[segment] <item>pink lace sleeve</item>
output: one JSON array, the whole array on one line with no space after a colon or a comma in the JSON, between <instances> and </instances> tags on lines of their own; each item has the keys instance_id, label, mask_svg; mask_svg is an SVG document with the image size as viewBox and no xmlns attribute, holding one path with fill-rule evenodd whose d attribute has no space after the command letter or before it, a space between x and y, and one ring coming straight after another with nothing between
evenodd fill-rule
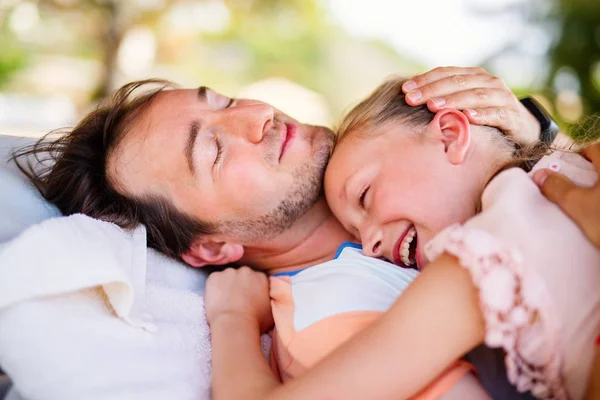
<instances>
[{"instance_id":1,"label":"pink lace sleeve","mask_svg":"<svg viewBox=\"0 0 600 400\"><path fill-rule=\"evenodd\" d=\"M479 291L480 306L486 325L485 344L492 348L502 348L505 352L505 363L509 380L520 392L531 391L534 396L543 399L568 399L568 395L561 376L561 357L558 344L558 328L553 317L550 298L542 279L533 271L524 269L520 255L489 233L483 230L455 225L444 230L425 246L426 256L432 260L445 252L458 258L460 265L470 273L475 286Z\"/></svg>"}]
</instances>

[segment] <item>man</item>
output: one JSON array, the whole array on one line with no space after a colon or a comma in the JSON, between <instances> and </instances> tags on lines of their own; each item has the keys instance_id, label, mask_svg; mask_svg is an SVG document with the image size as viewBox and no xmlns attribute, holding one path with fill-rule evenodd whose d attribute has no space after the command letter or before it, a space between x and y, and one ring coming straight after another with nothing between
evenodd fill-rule
<instances>
[{"instance_id":1,"label":"man","mask_svg":"<svg viewBox=\"0 0 600 400\"><path fill-rule=\"evenodd\" d=\"M80 212L127 227L142 223L146 225L150 245L195 267L209 265L246 264L269 274L300 269L331 260L340 243L353 239L332 215L321 192L322 178L333 143L333 133L327 128L301 124L267 104L253 100L229 98L207 88L180 90L159 90L131 100L130 95L142 84L131 84L120 90L113 103L90 114L68 135L50 146L57 152L55 165L40 175L30 173L31 178L47 199L57 205L64 214ZM495 126L524 143L531 143L539 137L540 127L536 119L527 111L502 82L478 68L438 68L407 82L404 87L411 105L426 104L433 112L447 106L462 109L472 123ZM244 332L244 340L253 341L260 331L251 326L236 327L237 319L227 332ZM227 379L230 366L214 364L215 385ZM234 342L234 337L213 336L214 352L221 352L223 341ZM245 372L264 375L263 367ZM254 349L248 351L259 357L258 340ZM241 362L238 368L258 364ZM49 149L42 145L35 152Z\"/></svg>"}]
</instances>

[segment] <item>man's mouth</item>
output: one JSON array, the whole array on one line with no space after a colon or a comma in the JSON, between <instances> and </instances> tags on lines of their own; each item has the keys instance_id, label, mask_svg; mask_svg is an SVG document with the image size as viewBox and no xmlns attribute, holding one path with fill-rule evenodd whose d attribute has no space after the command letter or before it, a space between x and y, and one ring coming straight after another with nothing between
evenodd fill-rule
<instances>
[{"instance_id":1,"label":"man's mouth","mask_svg":"<svg viewBox=\"0 0 600 400\"><path fill-rule=\"evenodd\" d=\"M284 154L291 145L295 136L296 130L297 129L296 125L289 123L285 123L284 126L282 137L280 153L279 159L280 161Z\"/></svg>"},{"instance_id":2,"label":"man's mouth","mask_svg":"<svg viewBox=\"0 0 600 400\"><path fill-rule=\"evenodd\" d=\"M411 268L415 269L418 268L417 263L417 234L414 225L411 225L403 235L399 238L394 247L393 252L393 261L395 264L405 268Z\"/></svg>"}]
</instances>

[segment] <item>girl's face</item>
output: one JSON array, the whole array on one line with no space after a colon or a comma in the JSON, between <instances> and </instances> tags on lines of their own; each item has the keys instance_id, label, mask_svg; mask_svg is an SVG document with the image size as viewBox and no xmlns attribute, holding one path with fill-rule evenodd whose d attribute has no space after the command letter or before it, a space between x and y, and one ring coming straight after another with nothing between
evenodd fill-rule
<instances>
[{"instance_id":1,"label":"girl's face","mask_svg":"<svg viewBox=\"0 0 600 400\"><path fill-rule=\"evenodd\" d=\"M464 221L475 214L476 206L485 180L478 179L482 169L473 164L470 140L470 126L462 114L458 112L450 112L441 117L439 112L432 122L420 134L410 133L417 129L401 122L392 122L382 125L368 138L356 134L346 138L336 147L326 171L325 180L325 193L331 209L347 230L361 240L365 255L385 258L397 265L422 268L428 262L423 254L423 246L441 230L451 224Z\"/></svg>"}]
</instances>

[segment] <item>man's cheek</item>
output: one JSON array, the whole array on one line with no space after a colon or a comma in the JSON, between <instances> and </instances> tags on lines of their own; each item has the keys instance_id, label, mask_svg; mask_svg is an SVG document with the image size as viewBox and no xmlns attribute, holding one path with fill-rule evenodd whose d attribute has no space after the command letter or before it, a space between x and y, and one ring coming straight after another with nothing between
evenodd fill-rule
<instances>
[{"instance_id":1,"label":"man's cheek","mask_svg":"<svg viewBox=\"0 0 600 400\"><path fill-rule=\"evenodd\" d=\"M263 202L271 196L274 182L273 180L266 179L257 172L249 170L243 174L242 172L238 173L232 181L231 189L234 196L238 197L243 201L247 202L256 201L261 201Z\"/></svg>"}]
</instances>

